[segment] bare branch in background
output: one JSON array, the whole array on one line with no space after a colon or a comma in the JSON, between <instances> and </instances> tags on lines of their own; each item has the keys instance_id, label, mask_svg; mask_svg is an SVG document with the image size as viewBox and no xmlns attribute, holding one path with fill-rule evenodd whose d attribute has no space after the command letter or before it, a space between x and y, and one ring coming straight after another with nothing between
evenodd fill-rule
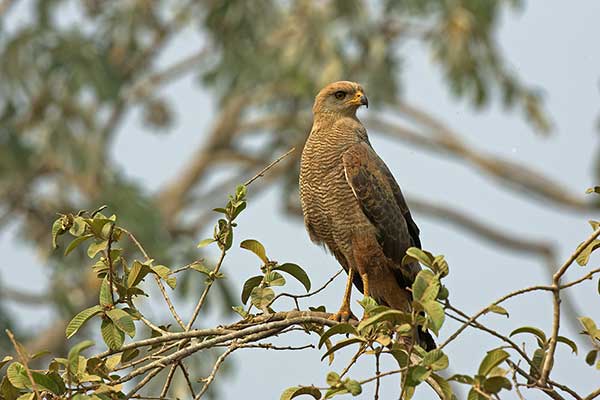
<instances>
[{"instance_id":1,"label":"bare branch in background","mask_svg":"<svg viewBox=\"0 0 600 400\"><path fill-rule=\"evenodd\" d=\"M131 89L126 92L125 96L128 101L146 97L156 90L160 87L180 78L204 61L212 50L208 47L206 47L184 58L161 70L150 74L150 75L143 77L138 81L133 84Z\"/></svg>"},{"instance_id":2,"label":"bare branch in background","mask_svg":"<svg viewBox=\"0 0 600 400\"><path fill-rule=\"evenodd\" d=\"M399 139L415 147L434 152L453 156L487 174L491 177L514 189L520 194L527 194L535 198L544 199L556 205L569 208L573 211L582 212L596 210L600 205L591 201L587 201L571 194L558 183L524 165L502 159L494 155L475 150L467 145L460 137L448 130L436 131L438 135L424 135L416 131L398 124L387 122L379 116L367 120L366 124L371 130L385 135L395 139Z\"/></svg>"}]
</instances>

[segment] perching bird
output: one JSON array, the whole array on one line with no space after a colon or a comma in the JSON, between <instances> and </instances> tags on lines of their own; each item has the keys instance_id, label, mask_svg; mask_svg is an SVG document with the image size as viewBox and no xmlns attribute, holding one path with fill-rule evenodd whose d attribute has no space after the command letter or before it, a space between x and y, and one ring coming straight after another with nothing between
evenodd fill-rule
<instances>
[{"instance_id":1,"label":"perching bird","mask_svg":"<svg viewBox=\"0 0 600 400\"><path fill-rule=\"evenodd\" d=\"M356 116L357 109L363 105L368 106L368 100L361 85L346 80L330 84L321 90L316 97L313 108L314 119L312 128L301 157L300 192L305 225L312 241L326 246L333 254L349 275L341 308L334 318L344 321L351 317L350 298L352 283L366 296L374 298L378 303L403 311L411 311L411 294L408 290L420 269L417 262L402 266L401 263L407 249L412 246L421 247L418 228L413 220L399 186L385 164L372 148L365 128ZM430 334L419 329L420 343L429 349L436 347Z\"/></svg>"}]
</instances>

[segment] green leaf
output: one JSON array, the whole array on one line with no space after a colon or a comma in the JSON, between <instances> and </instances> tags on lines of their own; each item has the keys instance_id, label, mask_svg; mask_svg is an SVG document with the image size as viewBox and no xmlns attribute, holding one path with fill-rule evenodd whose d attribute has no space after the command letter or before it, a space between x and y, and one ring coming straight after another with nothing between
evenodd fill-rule
<instances>
[{"instance_id":1,"label":"green leaf","mask_svg":"<svg viewBox=\"0 0 600 400\"><path fill-rule=\"evenodd\" d=\"M241 296L241 300L243 304L246 304L249 297L253 289L258 286L262 283L263 276L262 275L258 275L248 279L244 284Z\"/></svg>"},{"instance_id":2,"label":"green leaf","mask_svg":"<svg viewBox=\"0 0 600 400\"><path fill-rule=\"evenodd\" d=\"M498 314L505 315L509 318L509 314L506 309L500 306L496 305L492 305L488 307L486 313L489 312L495 313Z\"/></svg>"},{"instance_id":3,"label":"green leaf","mask_svg":"<svg viewBox=\"0 0 600 400\"><path fill-rule=\"evenodd\" d=\"M320 349L327 340L334 335L339 334L349 334L358 335L357 331L351 324L347 323L342 323L335 325L323 333L319 341L318 348Z\"/></svg>"},{"instance_id":4,"label":"green leaf","mask_svg":"<svg viewBox=\"0 0 600 400\"><path fill-rule=\"evenodd\" d=\"M65 393L66 389L64 383L58 374L52 376L48 376L43 374L36 371L31 371L33 379L37 386L39 391L40 387L44 390L49 391L57 395L61 395Z\"/></svg>"},{"instance_id":5,"label":"green leaf","mask_svg":"<svg viewBox=\"0 0 600 400\"><path fill-rule=\"evenodd\" d=\"M579 317L578 319L584 328L585 331L590 337L600 339L600 335L599 334L598 329L595 323L591 318L587 317Z\"/></svg>"},{"instance_id":6,"label":"green leaf","mask_svg":"<svg viewBox=\"0 0 600 400\"><path fill-rule=\"evenodd\" d=\"M205 265L200 263L197 263L193 265L192 264L191 269L192 269L203 274L209 277L213 270Z\"/></svg>"},{"instance_id":7,"label":"green leaf","mask_svg":"<svg viewBox=\"0 0 600 400\"><path fill-rule=\"evenodd\" d=\"M437 273L443 278L449 274L449 268L448 264L443 255L438 255L434 257L434 259L432 269Z\"/></svg>"},{"instance_id":8,"label":"green leaf","mask_svg":"<svg viewBox=\"0 0 600 400\"><path fill-rule=\"evenodd\" d=\"M171 272L170 268L166 266L162 265L154 265L156 266L151 265L150 268L154 273L164 280L168 279Z\"/></svg>"},{"instance_id":9,"label":"green leaf","mask_svg":"<svg viewBox=\"0 0 600 400\"><path fill-rule=\"evenodd\" d=\"M258 241L253 239L249 239L241 242L240 247L252 252L260 258L265 264L269 262L266 253L264 246Z\"/></svg>"},{"instance_id":10,"label":"green leaf","mask_svg":"<svg viewBox=\"0 0 600 400\"><path fill-rule=\"evenodd\" d=\"M478 374L480 375L487 376L495 367L499 365L511 356L503 349L494 349L496 350L489 351L482 361L479 368Z\"/></svg>"},{"instance_id":11,"label":"green leaf","mask_svg":"<svg viewBox=\"0 0 600 400\"><path fill-rule=\"evenodd\" d=\"M244 201L241 202L235 206L231 216L232 221L236 219L242 211L246 209L247 203Z\"/></svg>"},{"instance_id":12,"label":"green leaf","mask_svg":"<svg viewBox=\"0 0 600 400\"><path fill-rule=\"evenodd\" d=\"M119 350L122 346L124 342L124 333L114 324L112 320L108 319L102 321L101 328L101 333L104 341L108 347L112 350Z\"/></svg>"},{"instance_id":13,"label":"green leaf","mask_svg":"<svg viewBox=\"0 0 600 400\"><path fill-rule=\"evenodd\" d=\"M199 242L197 246L198 248L202 248L207 246L210 244L215 242L216 240L213 238L208 238Z\"/></svg>"},{"instance_id":14,"label":"green leaf","mask_svg":"<svg viewBox=\"0 0 600 400\"><path fill-rule=\"evenodd\" d=\"M329 372L326 377L326 383L330 386L336 386L340 381L340 377L338 373L331 371L333 372Z\"/></svg>"},{"instance_id":15,"label":"green leaf","mask_svg":"<svg viewBox=\"0 0 600 400\"><path fill-rule=\"evenodd\" d=\"M445 318L444 310L441 304L440 304L435 301L430 301L422 304L423 308L427 314L429 319L431 323L430 327L432 331L437 335L444 322Z\"/></svg>"},{"instance_id":16,"label":"green leaf","mask_svg":"<svg viewBox=\"0 0 600 400\"><path fill-rule=\"evenodd\" d=\"M88 257L92 259L101 251L106 249L108 244L108 243L107 239L98 243L93 243L89 245L87 252Z\"/></svg>"},{"instance_id":17,"label":"green leaf","mask_svg":"<svg viewBox=\"0 0 600 400\"><path fill-rule=\"evenodd\" d=\"M100 305L95 305L95 306L85 309L77 314L71 320L68 324L65 332L67 339L72 337L81 327L87 320L99 313L104 309Z\"/></svg>"},{"instance_id":18,"label":"green leaf","mask_svg":"<svg viewBox=\"0 0 600 400\"><path fill-rule=\"evenodd\" d=\"M516 329L511 332L509 336L510 337L520 333L528 333L533 335L540 339L543 343L546 343L546 337L543 331L538 328L528 326L524 326Z\"/></svg>"},{"instance_id":19,"label":"green leaf","mask_svg":"<svg viewBox=\"0 0 600 400\"><path fill-rule=\"evenodd\" d=\"M577 255L576 262L581 266L586 266L589 261L589 259L591 255L596 249L600 247L600 240L596 240L598 239L592 241L589 245L584 248L578 256ZM581 247L583 243L579 245L578 249L581 248Z\"/></svg>"},{"instance_id":20,"label":"green leaf","mask_svg":"<svg viewBox=\"0 0 600 400\"><path fill-rule=\"evenodd\" d=\"M250 296L252 304L259 309L262 310L268 306L271 302L274 299L275 295L274 291L270 288L266 287L267 288L255 287L252 291Z\"/></svg>"},{"instance_id":21,"label":"green leaf","mask_svg":"<svg viewBox=\"0 0 600 400\"><path fill-rule=\"evenodd\" d=\"M87 224L84 217L78 216L73 219L73 224L69 230L69 233L76 237L82 236L85 231Z\"/></svg>"},{"instance_id":22,"label":"green leaf","mask_svg":"<svg viewBox=\"0 0 600 400\"><path fill-rule=\"evenodd\" d=\"M10 382L6 376L5 376L1 379L0 384L0 396L2 396L7 400L14 400L18 397L20 392L19 389L14 387Z\"/></svg>"},{"instance_id":23,"label":"green leaf","mask_svg":"<svg viewBox=\"0 0 600 400\"><path fill-rule=\"evenodd\" d=\"M172 289L174 290L176 288L177 282L177 278L174 276L168 277L170 278L165 279L165 283Z\"/></svg>"},{"instance_id":24,"label":"green leaf","mask_svg":"<svg viewBox=\"0 0 600 400\"><path fill-rule=\"evenodd\" d=\"M345 347L356 343L360 343L364 342L364 339L356 337L352 337L352 338L345 339L337 343L333 346L321 357L321 362L331 354L335 353L335 351L340 350L340 349Z\"/></svg>"},{"instance_id":25,"label":"green leaf","mask_svg":"<svg viewBox=\"0 0 600 400\"><path fill-rule=\"evenodd\" d=\"M137 260L135 260L132 265L131 269L128 274L127 281L127 287L130 288L137 286L145 277L151 270L148 266L143 264Z\"/></svg>"},{"instance_id":26,"label":"green leaf","mask_svg":"<svg viewBox=\"0 0 600 400\"><path fill-rule=\"evenodd\" d=\"M128 350L123 351L121 359L121 363L125 363L130 361L136 358L140 353L139 349L128 349Z\"/></svg>"},{"instance_id":27,"label":"green leaf","mask_svg":"<svg viewBox=\"0 0 600 400\"><path fill-rule=\"evenodd\" d=\"M239 305L237 306L232 306L232 310L245 319L247 318L249 314L248 313L243 306Z\"/></svg>"},{"instance_id":28,"label":"green leaf","mask_svg":"<svg viewBox=\"0 0 600 400\"><path fill-rule=\"evenodd\" d=\"M115 308L110 310L105 313L114 323L120 330L127 334L132 338L135 336L135 325L132 317L126 312L124 310Z\"/></svg>"},{"instance_id":29,"label":"green leaf","mask_svg":"<svg viewBox=\"0 0 600 400\"><path fill-rule=\"evenodd\" d=\"M0 369L5 365L14 359L10 356L5 356L0 362Z\"/></svg>"},{"instance_id":30,"label":"green leaf","mask_svg":"<svg viewBox=\"0 0 600 400\"><path fill-rule=\"evenodd\" d=\"M295 264L291 263L284 263L273 268L273 270L277 270L285 272L289 274L299 281L305 288L308 293L311 288L311 282L306 272L299 266Z\"/></svg>"},{"instance_id":31,"label":"green leaf","mask_svg":"<svg viewBox=\"0 0 600 400\"><path fill-rule=\"evenodd\" d=\"M449 363L449 359L442 351L438 349L434 349L426 354L421 363L422 365L430 368L434 371L444 370L448 367Z\"/></svg>"},{"instance_id":32,"label":"green leaf","mask_svg":"<svg viewBox=\"0 0 600 400\"><path fill-rule=\"evenodd\" d=\"M537 378L540 376L539 372L541 371L546 355L545 350L540 348L539 348L534 351L532 359L532 365L530 369L530 375L535 378Z\"/></svg>"},{"instance_id":33,"label":"green leaf","mask_svg":"<svg viewBox=\"0 0 600 400\"><path fill-rule=\"evenodd\" d=\"M592 366L595 362L598 352L598 350L591 350L586 356L585 360L588 365Z\"/></svg>"},{"instance_id":34,"label":"green leaf","mask_svg":"<svg viewBox=\"0 0 600 400\"><path fill-rule=\"evenodd\" d=\"M317 400L321 399L321 392L315 387L301 387L295 386L297 387L291 387L285 390L281 395L280 400L290 400L302 395L309 395L313 397L313 398Z\"/></svg>"},{"instance_id":35,"label":"green leaf","mask_svg":"<svg viewBox=\"0 0 600 400\"><path fill-rule=\"evenodd\" d=\"M563 336L558 336L557 338L557 342L560 342L565 344L571 348L572 352L572 353L576 354L578 353L578 349L576 343L572 340Z\"/></svg>"},{"instance_id":36,"label":"green leaf","mask_svg":"<svg viewBox=\"0 0 600 400\"><path fill-rule=\"evenodd\" d=\"M72 374L76 374L78 370L79 360L79 356L82 351L94 345L94 342L90 340L84 340L71 348L68 354L68 371L72 373Z\"/></svg>"},{"instance_id":37,"label":"green leaf","mask_svg":"<svg viewBox=\"0 0 600 400\"><path fill-rule=\"evenodd\" d=\"M285 278L282 275L277 272L270 272L265 276L265 280L269 287L270 286L284 286L286 281L285 282Z\"/></svg>"},{"instance_id":38,"label":"green leaf","mask_svg":"<svg viewBox=\"0 0 600 400\"><path fill-rule=\"evenodd\" d=\"M6 373L6 376L12 385L16 388L21 389L25 389L31 386L29 379L27 375L24 367L21 363L17 362L12 362L9 366Z\"/></svg>"},{"instance_id":39,"label":"green leaf","mask_svg":"<svg viewBox=\"0 0 600 400\"><path fill-rule=\"evenodd\" d=\"M361 385L358 381L350 379L346 379L343 383L344 387L349 391L352 396L357 396L361 394L362 393L362 389Z\"/></svg>"},{"instance_id":40,"label":"green leaf","mask_svg":"<svg viewBox=\"0 0 600 400\"><path fill-rule=\"evenodd\" d=\"M486 397L483 395L479 393L474 389L471 389L468 394L467 400L486 400Z\"/></svg>"},{"instance_id":41,"label":"green leaf","mask_svg":"<svg viewBox=\"0 0 600 400\"><path fill-rule=\"evenodd\" d=\"M75 239L69 244L65 250L64 255L65 256L66 256L76 248L76 247L90 238L91 238L95 235L91 234L86 234L88 235L80 236Z\"/></svg>"},{"instance_id":42,"label":"green leaf","mask_svg":"<svg viewBox=\"0 0 600 400\"><path fill-rule=\"evenodd\" d=\"M442 390L443 394L443 400L452 400L454 394L451 386L446 379L436 374L432 374L431 377L438 385Z\"/></svg>"},{"instance_id":43,"label":"green leaf","mask_svg":"<svg viewBox=\"0 0 600 400\"><path fill-rule=\"evenodd\" d=\"M100 305L104 307L110 306L114 303L112 303L111 290L110 285L108 280L108 276L103 279L103 280L100 287L99 300Z\"/></svg>"},{"instance_id":44,"label":"green leaf","mask_svg":"<svg viewBox=\"0 0 600 400\"><path fill-rule=\"evenodd\" d=\"M364 296L358 303L361 305L365 312L366 313L370 313L373 308L378 307L377 303L372 297L368 296Z\"/></svg>"},{"instance_id":45,"label":"green leaf","mask_svg":"<svg viewBox=\"0 0 600 400\"><path fill-rule=\"evenodd\" d=\"M406 384L409 386L416 386L427 379L431 374L431 370L427 369L427 368L420 365L410 366L407 372L407 379Z\"/></svg>"},{"instance_id":46,"label":"green leaf","mask_svg":"<svg viewBox=\"0 0 600 400\"><path fill-rule=\"evenodd\" d=\"M429 270L421 270L418 274L414 281L412 285L413 297L416 300L423 303L430 301L435 300L439 291L440 286L439 279Z\"/></svg>"},{"instance_id":47,"label":"green leaf","mask_svg":"<svg viewBox=\"0 0 600 400\"><path fill-rule=\"evenodd\" d=\"M53 249L59 248L58 247L57 238L65 232L66 232L65 225L64 227L63 221L66 216L61 217L56 220L55 220L52 226L52 245Z\"/></svg>"},{"instance_id":48,"label":"green leaf","mask_svg":"<svg viewBox=\"0 0 600 400\"><path fill-rule=\"evenodd\" d=\"M122 354L115 354L106 358L105 363L106 368L110 371L113 371L121 361L122 359Z\"/></svg>"},{"instance_id":49,"label":"green leaf","mask_svg":"<svg viewBox=\"0 0 600 400\"><path fill-rule=\"evenodd\" d=\"M413 259L426 266L430 267L433 265L434 257L428 252L418 248L414 247L409 247L411 248L407 249L405 258L401 261L403 265L413 260L406 259L406 256Z\"/></svg>"},{"instance_id":50,"label":"green leaf","mask_svg":"<svg viewBox=\"0 0 600 400\"><path fill-rule=\"evenodd\" d=\"M389 310L384 311L362 320L359 324L357 328L358 332L362 332L368 327L375 324L386 321L391 321L395 324L404 323L411 323L411 318L410 314L402 311L396 310Z\"/></svg>"},{"instance_id":51,"label":"green leaf","mask_svg":"<svg viewBox=\"0 0 600 400\"><path fill-rule=\"evenodd\" d=\"M500 376L495 376L485 379L483 384L483 388L485 392L495 394L501 391L502 389L511 390L512 388L511 382L507 378Z\"/></svg>"}]
</instances>

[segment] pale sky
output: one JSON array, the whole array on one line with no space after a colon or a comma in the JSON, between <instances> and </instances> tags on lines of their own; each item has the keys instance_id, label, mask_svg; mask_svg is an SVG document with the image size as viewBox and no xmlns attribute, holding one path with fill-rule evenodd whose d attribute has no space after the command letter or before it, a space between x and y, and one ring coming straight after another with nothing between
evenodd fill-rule
<instances>
[{"instance_id":1,"label":"pale sky","mask_svg":"<svg viewBox=\"0 0 600 400\"><path fill-rule=\"evenodd\" d=\"M556 127L548 138L535 134L517 112L506 113L497 104L480 113L449 96L438 69L430 63L430 55L412 46L404 75L407 101L427 109L445 121L475 147L524 164L543 172L582 197L586 188L596 184L592 171L598 146L598 133L593 126L600 112L600 54L598 50L600 2L590 0L575 2L549 0L528 2L523 13L506 14L497 37L507 59L523 81L543 87L547 107ZM587 220L599 215L573 214L498 186L460 162L415 150L371 134L372 143L391 169L404 192L463 210L507 231L556 242L562 261L590 233ZM454 227L416 213L415 219L420 228L423 247L434 253L447 255L451 273L446 282L452 303L471 314L509 291L534 284L547 284L549 279L541 260L510 254L477 240ZM115 146L114 159L123 164L128 175L140 179L151 192L176 174L202 139L214 107L207 93L197 89L192 78L187 77L170 86L165 92L177 113L177 123L170 134L148 134L140 124L139 114L131 113ZM322 351L280 352L261 350L242 350L232 357L233 372L220 381L223 398L277 398L285 388L300 384L323 386L328 370L342 370L348 357L337 357L333 368L320 361ZM262 241L272 259L297 263L308 271L316 288L339 269L334 259L309 241L300 220L281 213L279 188L273 188L262 197L251 197L249 207L240 219L236 239L254 238ZM0 234L0 252L4 255L0 270L0 278L21 287L42 288L47 273L30 249L17 244L13 228ZM549 332L551 324L550 296L544 293L506 303L510 319L493 314L482 319L504 333L523 325L533 325ZM486 351L499 346L498 342L478 332L469 330L447 348L452 373L474 374ZM600 384L600 372L586 365L581 355L587 352L583 345L577 358L565 347L559 345L553 378L586 394ZM233 249L224 268L236 293L240 293L243 282L258 271L255 256L241 249ZM600 322L596 279L570 293L586 315ZM323 293L302 304L314 306L325 304L329 310L337 310L342 296L345 279L340 278ZM189 33L190 40L177 40L178 47L169 47L162 60L166 66L200 47L196 35ZM374 375L374 360L366 359L351 370L349 376L357 380ZM32 316L26 325L40 330L48 310L19 309ZM383 380L381 399L394 398L398 385L398 378ZM306 344L319 342L316 335L297 334L278 343ZM454 331L456 325L449 320L444 327L439 341ZM211 315L210 320L199 321L204 327L224 321L220 315ZM568 276L573 279L587 272L575 264ZM561 333L571 337L579 336L564 322ZM365 386L362 398L372 398L373 384ZM421 391L417 397L422 399L435 398L429 391ZM533 342L524 336L516 341L526 341L528 350L532 351ZM526 393L528 399L544 398L541 394ZM394 362L382 362L383 368L395 368ZM289 287L300 293L301 286L290 282ZM353 300L362 296L354 289ZM355 313L360 314L359 307L353 302ZM597 255L589 266L597 266ZM367 115L370 110L361 110L360 115Z\"/></svg>"}]
</instances>

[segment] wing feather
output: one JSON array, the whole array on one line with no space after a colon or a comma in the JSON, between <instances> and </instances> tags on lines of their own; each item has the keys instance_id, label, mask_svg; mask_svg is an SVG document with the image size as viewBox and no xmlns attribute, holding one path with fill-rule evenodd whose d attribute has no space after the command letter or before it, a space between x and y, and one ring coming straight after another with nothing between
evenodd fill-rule
<instances>
[{"instance_id":1,"label":"wing feather","mask_svg":"<svg viewBox=\"0 0 600 400\"><path fill-rule=\"evenodd\" d=\"M378 241L382 247L385 255L399 264L408 248L412 246L420 247L419 230L409 211L399 186L385 164L378 156L368 143L357 143L345 151L342 157L346 179L367 218L371 221L376 229Z\"/></svg>"}]
</instances>

